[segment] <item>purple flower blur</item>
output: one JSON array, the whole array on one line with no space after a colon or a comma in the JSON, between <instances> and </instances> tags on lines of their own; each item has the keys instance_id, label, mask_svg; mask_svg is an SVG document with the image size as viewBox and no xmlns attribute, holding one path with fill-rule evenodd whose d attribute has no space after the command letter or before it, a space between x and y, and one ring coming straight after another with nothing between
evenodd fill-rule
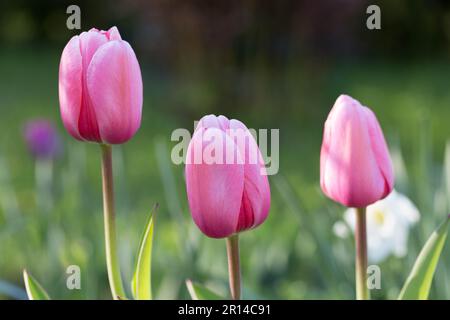
<instances>
[{"instance_id":1,"label":"purple flower blur","mask_svg":"<svg viewBox=\"0 0 450 320\"><path fill-rule=\"evenodd\" d=\"M26 125L24 132L24 136L29 152L37 159L53 159L58 156L61 150L61 145L59 136L55 128L51 122L47 120L43 119L30 120Z\"/></svg>"}]
</instances>

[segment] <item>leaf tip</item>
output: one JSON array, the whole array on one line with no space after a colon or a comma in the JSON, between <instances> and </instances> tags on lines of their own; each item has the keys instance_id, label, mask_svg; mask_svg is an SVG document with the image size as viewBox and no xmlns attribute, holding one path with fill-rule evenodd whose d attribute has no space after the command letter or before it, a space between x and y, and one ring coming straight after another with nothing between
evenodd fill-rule
<instances>
[{"instance_id":1,"label":"leaf tip","mask_svg":"<svg viewBox=\"0 0 450 320\"><path fill-rule=\"evenodd\" d=\"M32 290L30 286L30 277L26 269L23 269L23 279L25 287L25 290L29 299L32 300L33 300Z\"/></svg>"}]
</instances>

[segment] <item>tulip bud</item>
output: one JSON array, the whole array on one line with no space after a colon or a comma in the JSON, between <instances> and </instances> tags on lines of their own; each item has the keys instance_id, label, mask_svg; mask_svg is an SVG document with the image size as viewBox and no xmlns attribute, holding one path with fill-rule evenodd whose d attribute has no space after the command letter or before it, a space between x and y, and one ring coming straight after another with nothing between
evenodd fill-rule
<instances>
[{"instance_id":1,"label":"tulip bud","mask_svg":"<svg viewBox=\"0 0 450 320\"><path fill-rule=\"evenodd\" d=\"M61 150L61 142L57 132L52 123L46 120L40 119L38 120L33 120L27 123L24 130L24 138L28 148L29 152L37 159L52 159L56 157Z\"/></svg>"},{"instance_id":2,"label":"tulip bud","mask_svg":"<svg viewBox=\"0 0 450 320\"><path fill-rule=\"evenodd\" d=\"M208 115L202 118L198 124L188 148L185 168L187 193L190 210L194 221L201 231L211 238L223 238L260 225L267 217L270 205L270 190L263 159L255 140L245 125L237 120L230 120L223 116Z\"/></svg>"},{"instance_id":3,"label":"tulip bud","mask_svg":"<svg viewBox=\"0 0 450 320\"><path fill-rule=\"evenodd\" d=\"M394 177L392 164L386 143L381 129L374 113L368 108L362 105L356 100L346 95L341 95L336 101L326 120L325 124L320 163L321 188L328 197L348 207L364 207L384 198L392 191L394 183Z\"/></svg>"},{"instance_id":4,"label":"tulip bud","mask_svg":"<svg viewBox=\"0 0 450 320\"><path fill-rule=\"evenodd\" d=\"M140 126L143 98L143 91L140 67L134 52L130 45L122 39L116 27L112 27L109 31L101 31L94 29L73 37L64 48L61 59L59 73L59 95L61 116L66 129L75 139L110 144L118 144L126 142L134 135Z\"/></svg>"}]
</instances>

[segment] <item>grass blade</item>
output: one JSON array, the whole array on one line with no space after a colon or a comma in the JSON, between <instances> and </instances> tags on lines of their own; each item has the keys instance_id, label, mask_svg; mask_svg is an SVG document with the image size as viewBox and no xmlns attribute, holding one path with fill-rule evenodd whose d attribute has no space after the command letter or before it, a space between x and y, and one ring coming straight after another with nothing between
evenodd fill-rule
<instances>
[{"instance_id":1,"label":"grass blade","mask_svg":"<svg viewBox=\"0 0 450 320\"><path fill-rule=\"evenodd\" d=\"M135 299L140 300L152 300L151 285L151 260L153 237L154 218L154 214L158 207L158 203L153 209L151 213L143 234L141 239L138 253L137 257L135 270L132 282L132 292Z\"/></svg>"},{"instance_id":2,"label":"grass blade","mask_svg":"<svg viewBox=\"0 0 450 320\"><path fill-rule=\"evenodd\" d=\"M225 298L217 294L211 290L200 284L192 282L191 280L187 280L186 283L187 288L191 296L192 300L224 300Z\"/></svg>"},{"instance_id":3,"label":"grass blade","mask_svg":"<svg viewBox=\"0 0 450 320\"><path fill-rule=\"evenodd\" d=\"M433 232L422 249L417 258L412 270L405 283L399 295L398 299L403 300L424 300L428 299L430 289L435 270L439 260L447 236L450 217L449 215L444 222Z\"/></svg>"},{"instance_id":4,"label":"grass blade","mask_svg":"<svg viewBox=\"0 0 450 320\"><path fill-rule=\"evenodd\" d=\"M30 274L29 275L25 269L23 272L24 281L26 289L26 290L29 300L50 300L50 298L46 291L43 288Z\"/></svg>"}]
</instances>

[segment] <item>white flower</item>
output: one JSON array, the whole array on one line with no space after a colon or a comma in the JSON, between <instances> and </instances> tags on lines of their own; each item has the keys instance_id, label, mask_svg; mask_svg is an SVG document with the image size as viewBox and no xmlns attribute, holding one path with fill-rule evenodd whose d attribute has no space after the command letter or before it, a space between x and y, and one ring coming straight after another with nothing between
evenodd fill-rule
<instances>
[{"instance_id":1,"label":"white flower","mask_svg":"<svg viewBox=\"0 0 450 320\"><path fill-rule=\"evenodd\" d=\"M389 196L367 207L367 228L368 258L371 263L378 263L385 259L392 254L398 257L402 257L406 255L407 251L407 244L410 227L420 220L420 213L413 203L405 196L393 190ZM355 224L355 209L347 209L344 215L344 219L354 232ZM343 221L338 221L333 228L336 235L340 237L346 237L347 235L343 228Z\"/></svg>"}]
</instances>

